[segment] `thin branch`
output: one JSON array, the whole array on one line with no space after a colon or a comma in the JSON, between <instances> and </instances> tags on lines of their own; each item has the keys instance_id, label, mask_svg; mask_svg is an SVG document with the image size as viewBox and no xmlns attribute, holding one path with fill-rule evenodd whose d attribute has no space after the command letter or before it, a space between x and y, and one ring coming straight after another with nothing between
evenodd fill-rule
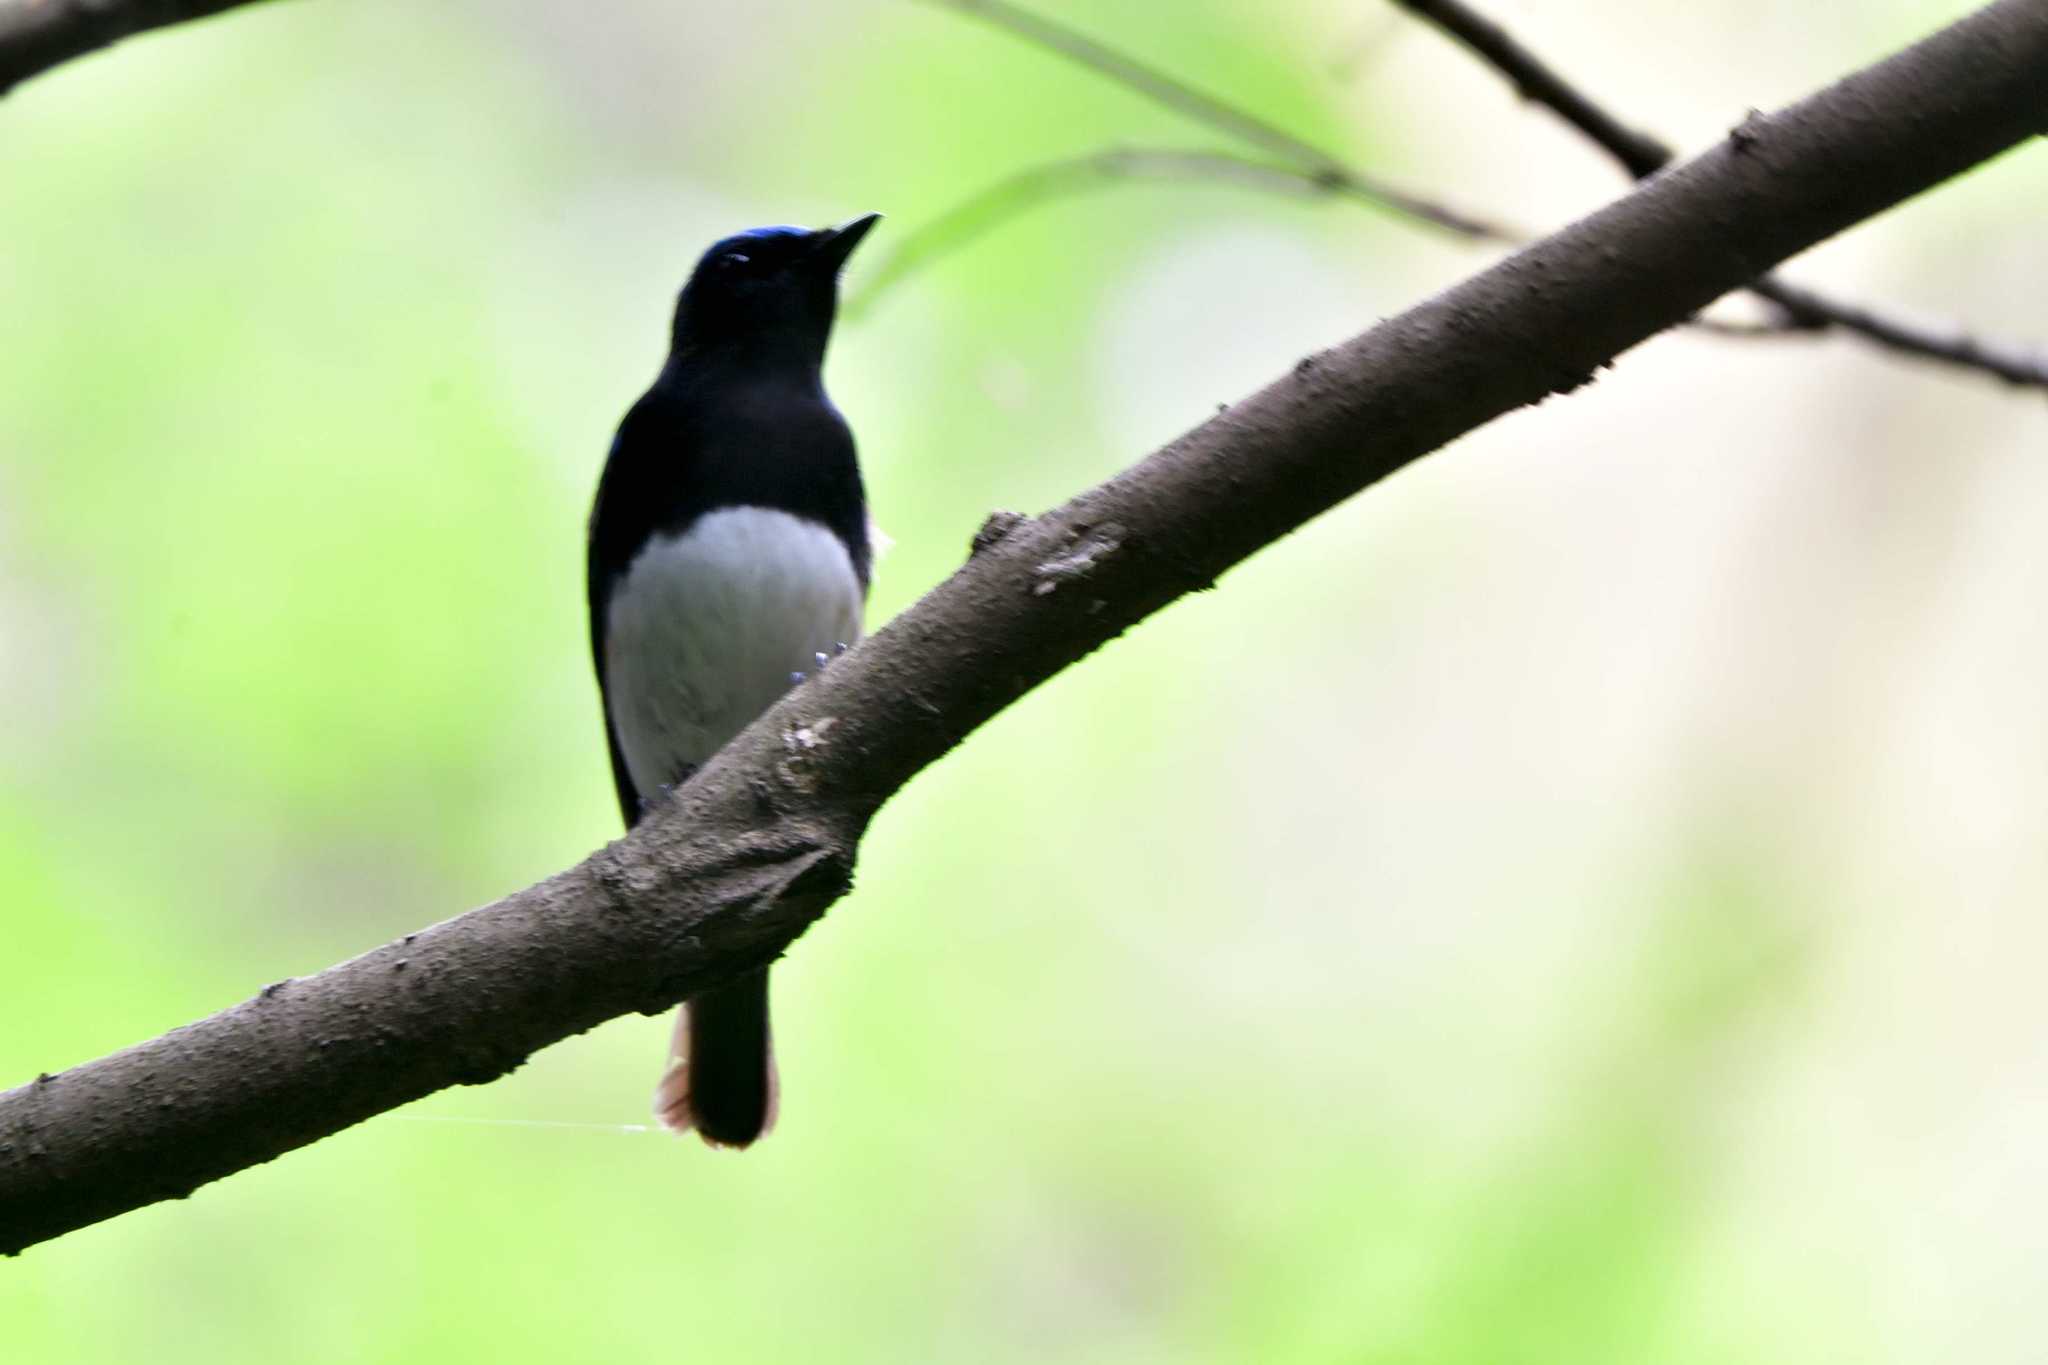
<instances>
[{"instance_id":1,"label":"thin branch","mask_svg":"<svg viewBox=\"0 0 2048 1365\"><path fill-rule=\"evenodd\" d=\"M1794 328L1817 331L1832 327L1851 331L1878 345L1911 356L1935 359L1991 374L2017 387L2048 388L2048 352L2025 353L2013 347L1980 340L1960 331L1948 331L1824 296L1774 275L1752 285L1750 291L1782 307Z\"/></svg>"},{"instance_id":2,"label":"thin branch","mask_svg":"<svg viewBox=\"0 0 2048 1365\"><path fill-rule=\"evenodd\" d=\"M1336 188L1357 186L1369 190L1378 202L1421 221L1472 239L1497 240L1509 230L1372 178L1314 144L1222 98L1199 89L1065 25L1003 0L924 0L930 4L980 19L1065 61L1099 75L1166 108L1300 164ZM1783 320L1776 325L1708 327L1724 335L1755 336L1839 328L1894 351L1988 373L2017 385L2048 388L2048 361L2012 348L1948 336L1772 278L1754 280L1748 290L1776 306ZM1488 20L1458 0L1390 0L1434 24L1500 70L1525 96L1554 111L1614 156L1640 180L1670 162L1672 152L1659 141L1623 125ZM974 236L996 224L992 218L978 225Z\"/></svg>"},{"instance_id":3,"label":"thin branch","mask_svg":"<svg viewBox=\"0 0 2048 1365\"><path fill-rule=\"evenodd\" d=\"M1671 162L1675 153L1657 138L1627 126L1591 100L1498 25L1458 0L1389 0L1435 26L1496 69L1524 98L1550 110L1601 148L1613 155L1633 179L1645 179Z\"/></svg>"},{"instance_id":4,"label":"thin branch","mask_svg":"<svg viewBox=\"0 0 2048 1365\"><path fill-rule=\"evenodd\" d=\"M1346 198L1373 208L1400 213L1408 211L1346 181L1334 180L1317 172L1222 152L1161 148L1113 148L1085 155L1054 160L1020 171L905 234L846 298L842 310L848 318L865 317L879 297L909 277L968 247L973 241L1036 208L1064 199L1135 181L1232 185L1253 191L1305 198ZM1749 288L1780 307L1777 321L1747 321L1700 315L1682 324L1689 330L1735 339L1781 339L1793 333L1819 334L1836 325L1851 326L1874 341L1916 355L1939 353L2017 384L2035 384L2042 362L1994 349L1965 336L1944 336L1927 327L1828 300L1772 276ZM1503 225L1473 223L1460 227L1461 234L1514 246L1524 244L1529 237Z\"/></svg>"},{"instance_id":5,"label":"thin branch","mask_svg":"<svg viewBox=\"0 0 2048 1365\"><path fill-rule=\"evenodd\" d=\"M1002 0L924 0L930 4L978 18L1175 112L1310 170L1330 188L1392 209L1456 235L1483 240L1502 240L1506 231L1479 217L1399 187L1347 165L1319 147L1223 99L1200 90L1141 61L1064 26Z\"/></svg>"},{"instance_id":6,"label":"thin branch","mask_svg":"<svg viewBox=\"0 0 2048 1365\"><path fill-rule=\"evenodd\" d=\"M1113 148L1078 156L1057 159L1021 170L918 226L881 255L879 264L851 289L841 308L846 318L866 317L878 299L912 276L965 249L982 236L1038 208L1063 200L1136 181L1224 185L1300 198L1343 198L1377 209L1406 214L1402 207L1311 170L1214 151L1152 148ZM1790 333L1813 331L1786 316L1777 321L1753 322L1702 316L1685 321L1686 329L1738 339L1781 338ZM1525 245L1531 236L1504 225L1469 223L1457 230L1463 235L1513 246Z\"/></svg>"},{"instance_id":7,"label":"thin branch","mask_svg":"<svg viewBox=\"0 0 2048 1365\"><path fill-rule=\"evenodd\" d=\"M0 0L0 96L21 82L62 63L141 32L212 15L250 3L256 0Z\"/></svg>"},{"instance_id":8,"label":"thin branch","mask_svg":"<svg viewBox=\"0 0 2048 1365\"><path fill-rule=\"evenodd\" d=\"M1341 176L1349 176L1352 171L1314 144L1219 97L1207 93L1069 27L1002 0L924 0L930 4L978 18L1075 65L1094 72L1158 104L1274 154Z\"/></svg>"},{"instance_id":9,"label":"thin branch","mask_svg":"<svg viewBox=\"0 0 2048 1365\"><path fill-rule=\"evenodd\" d=\"M1136 181L1222 185L1300 198L1342 198L1374 208L1402 214L1406 211L1341 180L1334 180L1315 171L1221 152L1154 148L1112 148L1073 157L1060 158L1019 171L919 225L879 257L879 264L851 289L841 307L847 318L866 317L878 299L910 277L969 247L974 241L1036 209L1066 199ZM1781 338L1792 332L1813 330L1789 320L1750 322L1700 316L1683 323L1687 329L1742 339ZM1472 223L1459 230L1460 234L1511 246L1525 245L1532 237L1506 225Z\"/></svg>"},{"instance_id":10,"label":"thin branch","mask_svg":"<svg viewBox=\"0 0 2048 1365\"><path fill-rule=\"evenodd\" d=\"M1392 203L1377 190L1300 167L1207 149L1115 148L1050 161L1016 172L920 225L898 241L847 298L843 311L854 318L867 312L879 296L934 263L961 250L985 234L1047 204L1135 181L1213 184L1302 198L1341 198L1408 217L1417 216L1414 202ZM1511 227L1451 216L1448 211L1431 205L1437 224L1459 235L1511 245L1528 240Z\"/></svg>"},{"instance_id":11,"label":"thin branch","mask_svg":"<svg viewBox=\"0 0 2048 1365\"><path fill-rule=\"evenodd\" d=\"M1654 175L1672 161L1675 152L1657 138L1623 123L1488 17L1460 0L1389 0L1444 32L1495 69L1526 99L1549 110L1610 155L1636 180ZM1979 340L1959 332L1945 332L1840 300L1771 275L1751 284L1750 291L1782 310L1785 330L1820 331L1838 327L1895 352L1985 372L2014 385L2048 389L2048 356ZM1752 330L1751 335L1771 332L1769 327Z\"/></svg>"},{"instance_id":12,"label":"thin branch","mask_svg":"<svg viewBox=\"0 0 2048 1365\"><path fill-rule=\"evenodd\" d=\"M1771 320L1749 320L1703 315L1692 319L1686 324L1690 329L1721 337L1748 340L1780 340L1804 330L1783 319Z\"/></svg>"},{"instance_id":13,"label":"thin branch","mask_svg":"<svg viewBox=\"0 0 2048 1365\"><path fill-rule=\"evenodd\" d=\"M1381 14L1370 26L1363 27L1358 34L1327 66L1332 79L1346 83L1358 80L1362 74L1374 68L1393 48L1403 26L1398 16Z\"/></svg>"},{"instance_id":14,"label":"thin branch","mask_svg":"<svg viewBox=\"0 0 2048 1365\"><path fill-rule=\"evenodd\" d=\"M1939 34L1772 117L1584 219L1339 347L1305 357L1284 376L1107 482L1037 519L991 520L963 568L843 660L778 702L630 836L543 883L304 979L282 983L199 1023L0 1095L0 1250L9 1253L252 1166L449 1085L488 1082L547 1045L624 1012L652 1013L772 959L849 887L856 847L875 811L907 781L1028 690L1337 503L1491 418L1584 384L1621 353L1772 265L2033 135L2040 124L2039 73L2048 63L2048 0L2000 0Z\"/></svg>"}]
</instances>

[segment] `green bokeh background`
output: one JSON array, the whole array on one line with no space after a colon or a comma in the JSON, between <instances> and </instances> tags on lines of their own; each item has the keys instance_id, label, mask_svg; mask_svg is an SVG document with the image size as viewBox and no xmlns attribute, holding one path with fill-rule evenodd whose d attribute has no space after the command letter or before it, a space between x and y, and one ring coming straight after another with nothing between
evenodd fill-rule
<instances>
[{"instance_id":1,"label":"green bokeh background","mask_svg":"<svg viewBox=\"0 0 2048 1365\"><path fill-rule=\"evenodd\" d=\"M742 1158L639 1132L667 1025L627 1018L556 1048L490 1088L448 1092L271 1164L0 1264L0 1358L10 1362L665 1360L2004 1361L2039 1360L2048 1185L2037 984L2048 882L2047 422L2037 401L1831 341L1744 345L1680 335L1644 347L1588 392L1496 425L1335 513L1036 693L913 784L875 826L857 890L776 971L783 1126ZM0 105L0 1085L113 1050L543 877L617 834L582 621L581 525L610 429L658 364L672 292L705 242L747 224L890 214L867 254L1013 169L1111 145L1226 144L955 15L911 4L368 3L269 5L135 41L27 84ZM1289 365L1478 266L1483 256L1356 208L1153 184L1044 207L879 297L837 336L828 380L860 436L879 518L898 544L879 566L872 625L945 576L990 508L1043 509ZM1435 39L1365 5L1152 2L1056 12L1393 177L1532 225L1561 221L1617 191L1609 169ZM1903 0L1830 16L1740 2L1671 11L1558 0L1500 14L1638 118L1690 147L1961 12ZM2009 336L2043 335L2045 157L2022 152L1816 254L1806 277Z\"/></svg>"}]
</instances>

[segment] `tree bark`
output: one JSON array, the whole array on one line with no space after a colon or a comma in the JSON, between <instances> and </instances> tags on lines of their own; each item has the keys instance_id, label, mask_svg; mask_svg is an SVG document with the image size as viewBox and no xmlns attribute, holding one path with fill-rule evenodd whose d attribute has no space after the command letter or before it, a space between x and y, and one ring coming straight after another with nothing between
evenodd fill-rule
<instances>
[{"instance_id":1,"label":"tree bark","mask_svg":"<svg viewBox=\"0 0 2048 1365\"><path fill-rule=\"evenodd\" d=\"M141 32L207 16L254 2L250 0L0 0L0 96L21 82L62 63Z\"/></svg>"},{"instance_id":2,"label":"tree bark","mask_svg":"<svg viewBox=\"0 0 2048 1365\"><path fill-rule=\"evenodd\" d=\"M1587 383L1619 354L1799 251L2041 131L2048 118L2048 0L2000 0L1941 33L1778 114L1752 116L1706 154L1654 177L1623 199L1343 345L1302 358L1288 375L1046 516L990 521L965 566L902 616L765 714L635 833L538 885L302 980L288 981L185 1029L0 1095L0 1251L11 1252L261 1162L448 1085L493 1080L537 1049L625 1012L660 1013L688 994L769 962L850 886L857 843L874 811L917 773L1030 688L1336 503L1489 419Z\"/></svg>"}]
</instances>

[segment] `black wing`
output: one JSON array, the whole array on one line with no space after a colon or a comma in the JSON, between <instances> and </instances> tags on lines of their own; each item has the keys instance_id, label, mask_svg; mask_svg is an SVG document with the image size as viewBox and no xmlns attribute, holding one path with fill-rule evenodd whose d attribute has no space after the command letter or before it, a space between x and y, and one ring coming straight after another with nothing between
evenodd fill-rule
<instances>
[{"instance_id":1,"label":"black wing","mask_svg":"<svg viewBox=\"0 0 2048 1365\"><path fill-rule=\"evenodd\" d=\"M652 535L685 527L702 514L723 507L750 505L782 509L825 525L847 545L863 590L869 582L870 560L864 492L850 429L815 383L796 384L732 372L708 362L685 374L669 370L629 411L615 436L598 491L589 528L588 592L592 649L601 695L605 694L606 607L613 588ZM643 796L631 782L611 719L606 694L606 732L621 809L628 827L638 822Z\"/></svg>"},{"instance_id":2,"label":"black wing","mask_svg":"<svg viewBox=\"0 0 2048 1365\"><path fill-rule=\"evenodd\" d=\"M592 651L614 781L624 822L630 830L641 818L643 796L632 782L613 723L606 680L606 608L613 586L626 572L634 555L665 518L652 485L665 465L677 482L688 479L689 436L667 396L659 388L646 394L630 409L613 440L594 503L588 530L587 588Z\"/></svg>"}]
</instances>

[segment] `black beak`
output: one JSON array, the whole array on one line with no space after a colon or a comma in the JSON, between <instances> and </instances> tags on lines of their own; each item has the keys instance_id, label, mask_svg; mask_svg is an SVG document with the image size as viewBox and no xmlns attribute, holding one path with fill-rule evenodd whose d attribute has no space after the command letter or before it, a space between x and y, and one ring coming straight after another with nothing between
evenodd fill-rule
<instances>
[{"instance_id":1,"label":"black beak","mask_svg":"<svg viewBox=\"0 0 2048 1365\"><path fill-rule=\"evenodd\" d=\"M818 266L836 275L852 252L863 238L883 216L877 213L871 213L853 219L836 227L819 230L814 236L811 258Z\"/></svg>"}]
</instances>

